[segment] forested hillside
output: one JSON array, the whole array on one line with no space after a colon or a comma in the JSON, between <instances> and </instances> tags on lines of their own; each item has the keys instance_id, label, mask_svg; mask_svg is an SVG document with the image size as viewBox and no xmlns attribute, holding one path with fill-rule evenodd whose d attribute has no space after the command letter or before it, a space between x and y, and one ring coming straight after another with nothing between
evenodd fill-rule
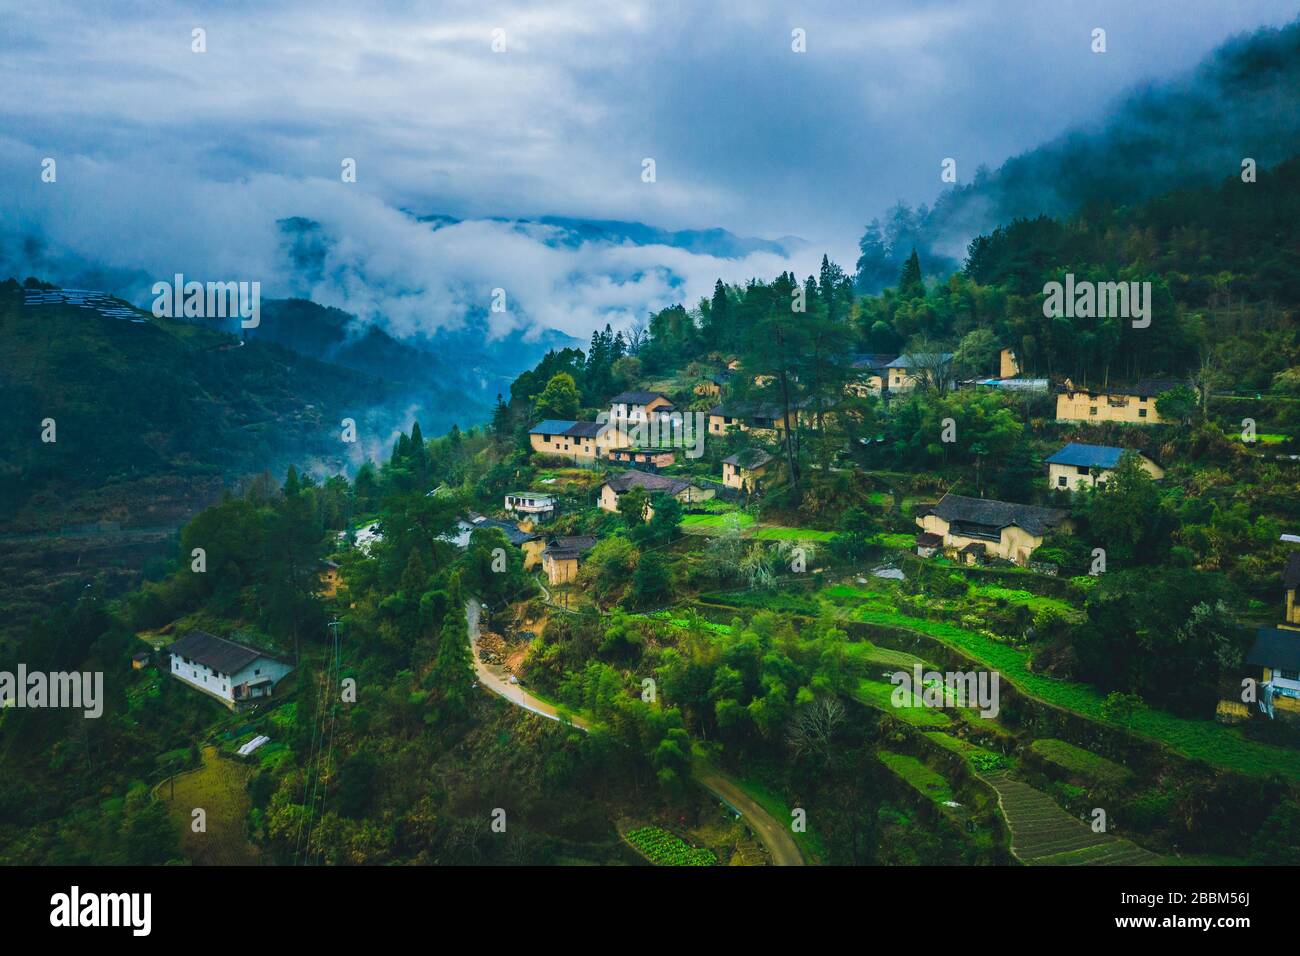
<instances>
[{"instance_id":1,"label":"forested hillside","mask_svg":"<svg viewBox=\"0 0 1300 956\"><path fill-rule=\"evenodd\" d=\"M1018 220L974 241L962 272L927 277L914 256L880 296L860 297L845 269L825 259L818 276L756 279L656 313L644 332L596 331L587 350L556 350L516 380L487 425L426 439L417 425L351 479L305 466L227 497L186 524L175 563L120 601L92 593L33 629L10 658L104 669L111 700L103 720L47 722L29 736L30 714L0 714L0 774L23 783L6 791L0 859L19 861L196 859L147 794L174 771L238 770L224 832L266 863L759 862L777 856L701 788L721 777L782 831L801 809L810 826L791 835L804 862L961 864L1300 860L1300 730L1239 703L1253 629L1284 614L1281 580L1300 518L1300 355L1297 161L1273 169L1125 207L1091 207L1070 218ZM732 425L709 431L701 458L676 453L655 471L707 495L626 487L611 510L601 492L626 464L537 451L537 422L590 422L619 401L659 400ZM232 714L167 675L165 645L195 629L239 637L297 664L272 701ZM1045 530L1031 562L941 553L917 528L947 493L1070 519ZM991 386L1004 348L1020 357L1022 376L1093 385L1160 378L1149 424L1061 420L1051 391ZM1044 316L1043 285L1065 275L1153 283L1152 322ZM967 705L899 700L891 675L920 665L997 672L1004 697L992 716ZM1070 491L1048 485L1045 459L1072 442L1117 448L1107 481ZM138 381L182 404L186 386L219 378L231 353L190 350L196 371L107 380L118 395ZM137 332L192 343L195 329L121 323L103 346L146 366L150 350L114 343ZM908 387L867 387L892 357L930 356ZM504 500L522 492L554 502L544 524L520 528ZM532 535L553 554L581 551L574 578L551 574L526 548ZM526 687L543 704L580 717L588 734L514 707ZM759 483L735 488L720 476L756 451L771 456ZM56 411L61 444L85 414L93 383ZM1018 820L1055 804L1053 831L1016 844ZM1079 839L1076 819L1101 805L1111 821L1105 839ZM92 444L90 460L128 467L117 448ZM129 657L156 644L165 650L137 671ZM272 741L246 759L235 750L261 734ZM79 366L51 341L52 369ZM47 414L14 386L26 419ZM514 821L504 837L490 827L497 809ZM504 695L489 696L485 673L507 682ZM194 548L206 550L206 572L189 563Z\"/></svg>"}]
</instances>

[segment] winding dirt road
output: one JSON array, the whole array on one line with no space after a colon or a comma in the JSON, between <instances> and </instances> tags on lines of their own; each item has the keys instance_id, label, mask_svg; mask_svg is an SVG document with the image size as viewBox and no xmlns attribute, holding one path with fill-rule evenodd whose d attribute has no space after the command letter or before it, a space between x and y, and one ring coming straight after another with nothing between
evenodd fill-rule
<instances>
[{"instance_id":1,"label":"winding dirt road","mask_svg":"<svg viewBox=\"0 0 1300 956\"><path fill-rule=\"evenodd\" d=\"M770 853L773 864L780 866L803 866L804 860L787 827L770 814L733 781L716 769L700 761L692 761L692 777L698 784L730 806L741 815ZM562 717L554 706L530 694L520 685L510 683L506 669L498 665L489 665L480 659L478 646L481 605L476 599L466 602L466 613L474 667L479 683L489 691L534 714L588 731L590 724L580 718L567 715Z\"/></svg>"}]
</instances>

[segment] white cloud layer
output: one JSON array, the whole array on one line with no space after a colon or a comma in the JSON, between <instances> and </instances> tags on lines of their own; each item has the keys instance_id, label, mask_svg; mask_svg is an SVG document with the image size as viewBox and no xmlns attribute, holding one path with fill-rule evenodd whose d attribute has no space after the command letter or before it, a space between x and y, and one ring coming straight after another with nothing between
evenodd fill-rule
<instances>
[{"instance_id":1,"label":"white cloud layer","mask_svg":"<svg viewBox=\"0 0 1300 956\"><path fill-rule=\"evenodd\" d=\"M791 268L802 276L814 271L823 250L851 270L862 224L899 198L933 199L942 157L957 157L960 179L1094 115L1134 80L1184 70L1230 33L1293 17L1293 4L1276 0L1053 3L1024 0L912 0L791 6L770 0L705 5L684 0L396 3L86 3L0 4L0 177L0 265L68 274L82 261L99 264L143 299L148 281L179 271L197 277L261 279L265 294L301 294L413 332L456 323L503 287L513 308L498 324L536 324L577 334L709 293L716 278L737 282ZM792 261L770 253L723 260L664 246L585 245L557 248L491 217L533 218L548 214L639 221L673 229L723 227L743 235L805 237L811 244ZM278 218L316 219L334 240L320 278L306 289L287 271ZM413 217L434 212L468 220L436 231ZM1105 57L1088 52L1089 33L1098 24L1109 31ZM40 183L40 159L58 160L58 183ZM358 183L338 181L343 157L357 159ZM807 30L807 54L791 53L790 30ZM656 159L657 182L640 181L644 157ZM190 51L194 28L206 30L207 53ZM504 31L505 53L492 52L493 30Z\"/></svg>"}]
</instances>

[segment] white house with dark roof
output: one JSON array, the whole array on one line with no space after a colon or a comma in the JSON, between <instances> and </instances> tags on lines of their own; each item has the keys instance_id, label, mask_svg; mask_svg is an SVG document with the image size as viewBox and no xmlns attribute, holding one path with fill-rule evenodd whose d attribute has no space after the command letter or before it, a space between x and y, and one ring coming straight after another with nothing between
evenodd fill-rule
<instances>
[{"instance_id":1,"label":"white house with dark roof","mask_svg":"<svg viewBox=\"0 0 1300 956\"><path fill-rule=\"evenodd\" d=\"M201 631L192 631L168 646L170 658L170 673L179 680L219 700L234 710L241 704L271 697L278 682L293 670L293 666L279 656Z\"/></svg>"},{"instance_id":2,"label":"white house with dark roof","mask_svg":"<svg viewBox=\"0 0 1300 956\"><path fill-rule=\"evenodd\" d=\"M632 423L647 421L652 414L660 414L673 411L675 407L669 397L661 392L641 390L629 390L614 396L610 401L610 421Z\"/></svg>"},{"instance_id":3,"label":"white house with dark roof","mask_svg":"<svg viewBox=\"0 0 1300 956\"><path fill-rule=\"evenodd\" d=\"M1081 443L1070 443L1044 460L1048 470L1049 487L1058 490L1074 491L1083 486L1091 486L1103 483L1110 478L1126 450L1122 448ZM1164 476L1164 469L1140 452L1132 451L1137 456L1142 467L1154 480L1161 480Z\"/></svg>"}]
</instances>

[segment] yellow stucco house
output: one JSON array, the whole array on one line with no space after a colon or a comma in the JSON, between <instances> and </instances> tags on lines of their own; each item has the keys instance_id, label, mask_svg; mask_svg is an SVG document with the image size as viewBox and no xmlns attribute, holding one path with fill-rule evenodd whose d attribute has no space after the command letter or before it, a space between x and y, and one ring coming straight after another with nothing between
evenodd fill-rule
<instances>
[{"instance_id":1,"label":"yellow stucco house","mask_svg":"<svg viewBox=\"0 0 1300 956\"><path fill-rule=\"evenodd\" d=\"M713 489L702 489L683 479L631 469L621 475L607 481L600 489L599 508L609 512L617 512L621 495L635 486L643 488L651 495L661 493L673 496L683 503L697 502L711 499L716 495ZM653 507L647 507L646 519L653 517Z\"/></svg>"},{"instance_id":2,"label":"yellow stucco house","mask_svg":"<svg viewBox=\"0 0 1300 956\"><path fill-rule=\"evenodd\" d=\"M889 372L888 364L899 357L892 354L861 354L853 357L851 364L854 373L845 386L846 393L862 398L872 395L879 396L884 389Z\"/></svg>"},{"instance_id":3,"label":"yellow stucco house","mask_svg":"<svg viewBox=\"0 0 1300 956\"><path fill-rule=\"evenodd\" d=\"M1051 489L1074 491L1081 487L1101 484L1109 479L1126 450L1118 447L1094 445L1081 443L1070 443L1044 460L1048 470L1048 482ZM1164 476L1164 469L1149 458L1139 452L1133 451L1142 467L1154 480L1161 480Z\"/></svg>"},{"instance_id":4,"label":"yellow stucco house","mask_svg":"<svg viewBox=\"0 0 1300 956\"><path fill-rule=\"evenodd\" d=\"M1009 348L1002 348L999 353L999 378L1004 379L1016 378L1021 373L1021 368L1015 352Z\"/></svg>"},{"instance_id":5,"label":"yellow stucco house","mask_svg":"<svg viewBox=\"0 0 1300 956\"><path fill-rule=\"evenodd\" d=\"M576 580L582 555L593 548L597 540L595 536L567 536L550 538L541 554L542 569L547 574L549 585L556 586L571 583Z\"/></svg>"},{"instance_id":6,"label":"yellow stucco house","mask_svg":"<svg viewBox=\"0 0 1300 956\"><path fill-rule=\"evenodd\" d=\"M724 486L747 492L754 492L773 461L773 456L761 449L748 449L722 460L722 478Z\"/></svg>"},{"instance_id":7,"label":"yellow stucco house","mask_svg":"<svg viewBox=\"0 0 1300 956\"><path fill-rule=\"evenodd\" d=\"M1114 385L1095 388L1074 385L1067 379L1057 394L1056 421L1101 422L1110 421L1135 424L1160 424L1162 420L1156 408L1156 402L1159 395L1183 383L1173 380L1146 380L1130 385Z\"/></svg>"},{"instance_id":8,"label":"yellow stucco house","mask_svg":"<svg viewBox=\"0 0 1300 956\"><path fill-rule=\"evenodd\" d=\"M1069 531L1073 528L1066 512L1058 509L947 494L935 505L922 509L916 520L923 532L918 538L918 550L923 538L930 551L941 547L945 553L972 564L981 557L995 557L1025 566L1048 532L1056 530Z\"/></svg>"},{"instance_id":9,"label":"yellow stucco house","mask_svg":"<svg viewBox=\"0 0 1300 956\"><path fill-rule=\"evenodd\" d=\"M951 365L953 353L943 353L918 353L914 355L901 355L889 362L885 367L887 389L892 392L912 391L921 380L923 370L943 368Z\"/></svg>"},{"instance_id":10,"label":"yellow stucco house","mask_svg":"<svg viewBox=\"0 0 1300 956\"><path fill-rule=\"evenodd\" d=\"M805 403L794 403L788 418L783 414L782 406L774 403L743 404L739 403L725 403L712 407L708 413L708 431L710 435L722 436L734 427L743 432L755 431L764 434L775 436L783 435L789 423L797 421L800 414L799 408Z\"/></svg>"},{"instance_id":11,"label":"yellow stucco house","mask_svg":"<svg viewBox=\"0 0 1300 956\"><path fill-rule=\"evenodd\" d=\"M545 420L532 427L529 432L530 446L534 453L571 459L577 465L592 465L605 456L610 448L623 446L630 443L627 433L618 428L606 426L599 422L588 422L557 420Z\"/></svg>"},{"instance_id":12,"label":"yellow stucco house","mask_svg":"<svg viewBox=\"0 0 1300 956\"><path fill-rule=\"evenodd\" d=\"M729 371L721 371L710 375L694 386L693 392L696 396L714 398L720 397L723 387L729 383L731 375Z\"/></svg>"}]
</instances>

